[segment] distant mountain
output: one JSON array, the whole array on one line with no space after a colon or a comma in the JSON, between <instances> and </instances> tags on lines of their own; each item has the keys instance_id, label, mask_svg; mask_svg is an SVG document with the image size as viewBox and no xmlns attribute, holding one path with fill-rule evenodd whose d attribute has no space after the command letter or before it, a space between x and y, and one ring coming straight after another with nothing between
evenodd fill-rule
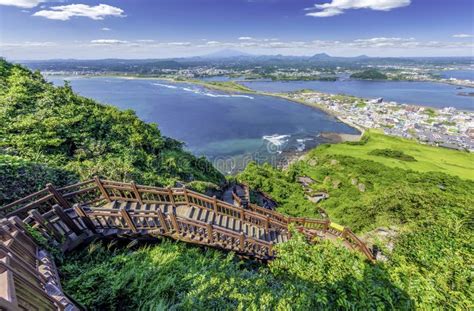
<instances>
[{"instance_id":1,"label":"distant mountain","mask_svg":"<svg viewBox=\"0 0 474 311\"><path fill-rule=\"evenodd\" d=\"M311 55L311 59L317 59L321 60L326 59L331 59L332 57L326 53L318 53L320 54L316 54L312 56Z\"/></svg>"},{"instance_id":2,"label":"distant mountain","mask_svg":"<svg viewBox=\"0 0 474 311\"><path fill-rule=\"evenodd\" d=\"M201 58L226 58L237 57L254 56L254 55L247 53L242 52L237 50L228 49L224 49L219 51L208 54L201 56Z\"/></svg>"}]
</instances>

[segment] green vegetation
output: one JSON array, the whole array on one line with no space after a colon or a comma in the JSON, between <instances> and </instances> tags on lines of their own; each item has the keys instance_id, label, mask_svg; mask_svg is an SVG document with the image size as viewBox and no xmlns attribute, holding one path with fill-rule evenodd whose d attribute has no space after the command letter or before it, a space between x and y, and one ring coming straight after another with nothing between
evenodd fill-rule
<instances>
[{"instance_id":1,"label":"green vegetation","mask_svg":"<svg viewBox=\"0 0 474 311\"><path fill-rule=\"evenodd\" d=\"M78 181L78 176L74 172L58 167L52 167L46 164L42 164L29 161L16 156L4 155L0 155L0 207L4 203L11 202L26 196L43 188L48 183L59 185L64 185L73 183Z\"/></svg>"},{"instance_id":2,"label":"green vegetation","mask_svg":"<svg viewBox=\"0 0 474 311\"><path fill-rule=\"evenodd\" d=\"M197 309L242 310L246 309L311 310L353 309L358 310L387 309L469 309L473 302L471 267L474 263L472 244L472 224L466 216L473 213L474 199L471 193L474 182L437 172L423 173L388 167L380 163L339 155L324 155L325 147L311 151L304 161L296 162L285 172L267 165L251 164L236 178L270 194L279 204L279 211L292 215L317 217L316 206L307 200L302 187L297 181L298 176L308 176L317 182L310 186L315 191L323 190L331 195L321 205L334 221L350 226L357 232L378 243L388 260L371 265L358 254L329 242L309 244L297 233L288 243L277 245L278 257L267 265L238 260L230 253L226 255L220 251L167 242L133 251L106 245L91 245L88 250L71 254L61 267L64 278L64 288L82 303L92 309L118 309L124 304L133 309L176 309L180 310ZM389 227L396 232L396 243L392 249L382 235L377 235L373 228Z\"/></svg>"},{"instance_id":3,"label":"green vegetation","mask_svg":"<svg viewBox=\"0 0 474 311\"><path fill-rule=\"evenodd\" d=\"M90 245L87 250L71 254L60 268L64 276L63 287L80 302L92 310L122 310L124 305L131 310L161 310L165 309L188 310L285 310L358 309L362 310L388 308L395 305L409 310L412 303L405 293L391 283L383 265L372 265L364 261L356 254L329 242L311 245L305 242L298 234L291 242L278 246L279 258L267 265L239 260L231 253L225 254L219 251L188 246L182 243L166 242L157 245L141 248L135 251L114 248L107 245Z\"/></svg>"},{"instance_id":4,"label":"green vegetation","mask_svg":"<svg viewBox=\"0 0 474 311\"><path fill-rule=\"evenodd\" d=\"M388 79L387 75L375 69L369 69L351 74L350 78L356 79L373 80L384 80Z\"/></svg>"},{"instance_id":5,"label":"green vegetation","mask_svg":"<svg viewBox=\"0 0 474 311\"><path fill-rule=\"evenodd\" d=\"M1 179L9 180L1 183L0 206L26 193L30 193L43 186L47 180L60 186L74 179L87 179L94 175L104 176L116 180L131 181L155 185L172 185L178 180L188 181L197 180L219 183L224 177L204 158L197 158L183 150L181 142L162 136L156 125L143 122L131 110L121 111L114 107L100 104L92 100L76 95L69 86L55 87L49 83L38 73L34 73L20 66L0 60L0 166L2 170Z\"/></svg>"},{"instance_id":6,"label":"green vegetation","mask_svg":"<svg viewBox=\"0 0 474 311\"><path fill-rule=\"evenodd\" d=\"M317 205L326 210L333 221L348 226L382 249L385 260L370 265L359 253L350 251L334 242L308 243L300 234L293 232L291 241L276 246L278 257L268 264L238 259L234 254L162 240L159 244L130 249L120 245L122 241L90 244L87 248L60 257L59 265L64 290L91 310L210 310L375 310L392 309L401 310L424 309L471 310L474 304L473 265L474 159L472 154L422 145L413 141L392 137L370 131L358 142L322 146L308 153L304 160L295 162L285 172L266 165L251 164L235 178L267 193L279 204L278 211L294 216L318 216L317 206L306 198L306 192L326 191L330 197ZM55 87L43 79L39 74L0 60L0 205L37 190L49 182L61 185L97 174L111 179L130 180L153 185L169 185L178 180L188 181L189 187L198 191L217 190L216 185L224 178L203 159L197 159L182 149L182 144L161 134L155 125L141 122L132 111L121 111L74 94L69 86ZM307 176L316 181L305 190L298 182L298 176ZM46 243L31 227L30 232L42 243ZM219 82L214 87L238 87ZM380 234L380 227L391 234Z\"/></svg>"},{"instance_id":7,"label":"green vegetation","mask_svg":"<svg viewBox=\"0 0 474 311\"><path fill-rule=\"evenodd\" d=\"M436 111L432 108L427 108L424 110L424 114L426 114L431 117L433 117L437 116L437 115Z\"/></svg>"},{"instance_id":8,"label":"green vegetation","mask_svg":"<svg viewBox=\"0 0 474 311\"><path fill-rule=\"evenodd\" d=\"M176 81L183 82L187 82L195 84L200 85L209 89L212 89L227 92L253 93L255 93L255 91L236 82L232 81L206 81L191 79L192 80L186 79L175 79Z\"/></svg>"},{"instance_id":9,"label":"green vegetation","mask_svg":"<svg viewBox=\"0 0 474 311\"><path fill-rule=\"evenodd\" d=\"M230 81L220 82L215 81L211 82L207 82L204 86L220 90L234 92L232 91L248 93L252 93L255 92L251 89L235 82Z\"/></svg>"},{"instance_id":10,"label":"green vegetation","mask_svg":"<svg viewBox=\"0 0 474 311\"><path fill-rule=\"evenodd\" d=\"M402 168L422 172L428 172L430 171L441 172L467 179L474 180L474 156L472 153L464 152L420 144L413 140L404 139L396 137L384 135L375 131L371 130L366 132L365 136L361 142L349 143L332 145L326 148L318 150L322 154L331 154L352 156L363 159L372 160L390 167ZM404 153L415 158L417 162L400 161L396 159L371 155L370 152L375 149L382 149L403 150Z\"/></svg>"},{"instance_id":11,"label":"green vegetation","mask_svg":"<svg viewBox=\"0 0 474 311\"><path fill-rule=\"evenodd\" d=\"M472 267L474 263L473 240L473 225L469 215L474 214L474 181L468 180L438 172L428 172L424 173L387 166L373 161L331 153L332 146L326 145L310 152L303 161L296 162L286 171L277 170L268 165L251 164L237 178L249 184L252 188L261 189L278 202L278 211L294 216L318 217L317 207L306 198L304 189L297 181L297 176L307 176L316 181L307 190L328 192L329 198L318 205L326 210L333 221L350 227L357 233L373 241L383 250L387 259L383 266L392 285L406 293L419 309L468 309L474 303L472 276ZM379 233L378 228L385 228L385 232L393 232L393 239ZM306 256L298 252L293 258L295 262ZM404 309L404 306L395 304L394 309ZM308 272L308 279L313 274Z\"/></svg>"},{"instance_id":12,"label":"green vegetation","mask_svg":"<svg viewBox=\"0 0 474 311\"><path fill-rule=\"evenodd\" d=\"M414 162L417 160L412 156L408 155L401 151L397 150L387 149L388 148L384 149L375 149L369 152L368 154L378 156L392 158L397 159L403 161Z\"/></svg>"},{"instance_id":13,"label":"green vegetation","mask_svg":"<svg viewBox=\"0 0 474 311\"><path fill-rule=\"evenodd\" d=\"M452 121L444 121L441 123L447 126L455 126L456 124L456 122Z\"/></svg>"}]
</instances>

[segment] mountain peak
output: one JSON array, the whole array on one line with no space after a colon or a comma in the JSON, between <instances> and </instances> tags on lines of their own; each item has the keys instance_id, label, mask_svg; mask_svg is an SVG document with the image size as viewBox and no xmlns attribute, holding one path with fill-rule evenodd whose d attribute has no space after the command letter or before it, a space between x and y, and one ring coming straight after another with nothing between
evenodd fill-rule
<instances>
[{"instance_id":1,"label":"mountain peak","mask_svg":"<svg viewBox=\"0 0 474 311\"><path fill-rule=\"evenodd\" d=\"M313 54L312 58L323 59L331 58L331 56L326 53L319 53L314 55Z\"/></svg>"}]
</instances>

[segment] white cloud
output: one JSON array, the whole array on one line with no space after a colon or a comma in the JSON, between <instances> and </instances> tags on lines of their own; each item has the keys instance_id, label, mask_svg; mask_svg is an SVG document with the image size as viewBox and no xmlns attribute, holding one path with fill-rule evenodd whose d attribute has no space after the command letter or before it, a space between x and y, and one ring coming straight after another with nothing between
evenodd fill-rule
<instances>
[{"instance_id":1,"label":"white cloud","mask_svg":"<svg viewBox=\"0 0 474 311\"><path fill-rule=\"evenodd\" d=\"M44 47L48 47L57 46L57 44L53 42L40 42L24 41L26 42L14 43L0 43L0 46L3 48L25 48Z\"/></svg>"},{"instance_id":2,"label":"white cloud","mask_svg":"<svg viewBox=\"0 0 474 311\"><path fill-rule=\"evenodd\" d=\"M393 9L402 7L410 5L411 0L331 0L330 3L319 4L315 4L314 7L305 10L319 10L316 12L306 13L307 16L320 17L328 17L343 14L345 10L354 9L368 9L382 11L389 11Z\"/></svg>"},{"instance_id":3,"label":"white cloud","mask_svg":"<svg viewBox=\"0 0 474 311\"><path fill-rule=\"evenodd\" d=\"M0 0L0 5L10 6L14 6L24 8L31 8L36 7L40 3L48 1L49 0Z\"/></svg>"},{"instance_id":4,"label":"white cloud","mask_svg":"<svg viewBox=\"0 0 474 311\"><path fill-rule=\"evenodd\" d=\"M455 38L473 38L474 36L474 35L470 34L456 34L452 36Z\"/></svg>"},{"instance_id":5,"label":"white cloud","mask_svg":"<svg viewBox=\"0 0 474 311\"><path fill-rule=\"evenodd\" d=\"M190 46L192 45L191 42L170 42L168 43L167 44L167 45L174 46Z\"/></svg>"},{"instance_id":6,"label":"white cloud","mask_svg":"<svg viewBox=\"0 0 474 311\"><path fill-rule=\"evenodd\" d=\"M252 40L255 38L251 37L245 36L243 37L239 37L238 40L244 40L242 41L248 40Z\"/></svg>"},{"instance_id":7,"label":"white cloud","mask_svg":"<svg viewBox=\"0 0 474 311\"><path fill-rule=\"evenodd\" d=\"M102 31L109 31L112 29L105 27L101 28Z\"/></svg>"},{"instance_id":8,"label":"white cloud","mask_svg":"<svg viewBox=\"0 0 474 311\"><path fill-rule=\"evenodd\" d=\"M91 40L90 44L91 43L95 45L120 45L129 43L128 41L113 39L97 39L95 40Z\"/></svg>"},{"instance_id":9,"label":"white cloud","mask_svg":"<svg viewBox=\"0 0 474 311\"><path fill-rule=\"evenodd\" d=\"M137 40L137 42L144 43L151 43L155 42L155 40L149 39L139 39L141 40Z\"/></svg>"},{"instance_id":10,"label":"white cloud","mask_svg":"<svg viewBox=\"0 0 474 311\"><path fill-rule=\"evenodd\" d=\"M94 20L101 20L105 18L103 17L109 16L124 17L124 11L122 9L112 6L104 4L100 4L96 6L91 6L83 4L70 4L72 5L54 6L46 10L42 10L37 12L32 15L37 16L44 17L49 19L66 21L75 16L86 17L90 18Z\"/></svg>"},{"instance_id":11,"label":"white cloud","mask_svg":"<svg viewBox=\"0 0 474 311\"><path fill-rule=\"evenodd\" d=\"M210 45L217 45L221 43L218 41L209 41L205 44Z\"/></svg>"}]
</instances>

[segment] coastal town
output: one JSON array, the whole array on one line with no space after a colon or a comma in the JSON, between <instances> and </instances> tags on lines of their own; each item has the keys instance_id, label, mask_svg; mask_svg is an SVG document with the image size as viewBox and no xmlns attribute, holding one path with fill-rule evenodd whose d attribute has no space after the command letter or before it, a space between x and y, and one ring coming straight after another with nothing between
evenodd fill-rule
<instances>
[{"instance_id":1,"label":"coastal town","mask_svg":"<svg viewBox=\"0 0 474 311\"><path fill-rule=\"evenodd\" d=\"M474 152L474 112L460 110L450 107L440 109L397 103L392 101L388 102L382 98L372 99L363 99L350 96L326 94L309 90L286 93L284 96L293 100L318 107L338 117L341 121L360 129L381 129L385 134L418 140L419 142L448 148Z\"/></svg>"}]
</instances>

